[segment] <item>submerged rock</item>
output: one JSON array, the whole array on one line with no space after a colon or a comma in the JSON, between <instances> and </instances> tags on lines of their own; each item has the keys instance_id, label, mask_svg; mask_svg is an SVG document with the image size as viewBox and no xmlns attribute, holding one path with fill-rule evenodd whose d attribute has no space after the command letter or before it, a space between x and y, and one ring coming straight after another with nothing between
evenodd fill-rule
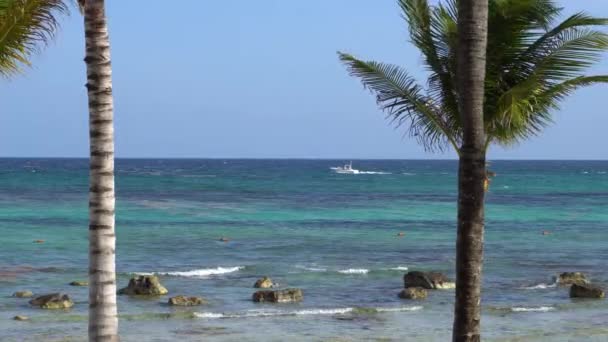
<instances>
[{"instance_id":1,"label":"submerged rock","mask_svg":"<svg viewBox=\"0 0 608 342\"><path fill-rule=\"evenodd\" d=\"M274 285L271 278L264 276L264 277L257 280L254 285L254 288L272 288Z\"/></svg>"},{"instance_id":2,"label":"submerged rock","mask_svg":"<svg viewBox=\"0 0 608 342\"><path fill-rule=\"evenodd\" d=\"M67 294L53 293L51 294L44 295L34 298L28 302L33 306L37 306L44 309L64 309L72 307L74 304Z\"/></svg>"},{"instance_id":3,"label":"submerged rock","mask_svg":"<svg viewBox=\"0 0 608 342\"><path fill-rule=\"evenodd\" d=\"M87 286L90 284L86 281L73 281L68 284L71 286Z\"/></svg>"},{"instance_id":4,"label":"submerged rock","mask_svg":"<svg viewBox=\"0 0 608 342\"><path fill-rule=\"evenodd\" d=\"M194 306L199 305L206 304L206 302L202 297L198 297L194 296L190 297L183 296L178 296L172 297L168 300L168 304L174 306Z\"/></svg>"},{"instance_id":5,"label":"submerged rock","mask_svg":"<svg viewBox=\"0 0 608 342\"><path fill-rule=\"evenodd\" d=\"M119 290L118 293L120 295L145 295L149 296L164 295L168 293L168 291L165 287L160 284L158 277L154 276L139 276L130 279L128 286Z\"/></svg>"},{"instance_id":6,"label":"submerged rock","mask_svg":"<svg viewBox=\"0 0 608 342\"><path fill-rule=\"evenodd\" d=\"M557 283L561 285L566 285L577 284L581 285L584 284L588 284L588 281L584 273L580 272L564 272L559 275L557 279Z\"/></svg>"},{"instance_id":7,"label":"submerged rock","mask_svg":"<svg viewBox=\"0 0 608 342\"><path fill-rule=\"evenodd\" d=\"M593 285L587 284L572 284L571 288L569 293L571 298L597 298L597 299L605 297L605 292L601 287Z\"/></svg>"},{"instance_id":8,"label":"submerged rock","mask_svg":"<svg viewBox=\"0 0 608 342\"><path fill-rule=\"evenodd\" d=\"M427 290L421 287L410 287L404 289L399 293L399 297L405 299L423 299L427 298L428 293Z\"/></svg>"},{"instance_id":9,"label":"submerged rock","mask_svg":"<svg viewBox=\"0 0 608 342\"><path fill-rule=\"evenodd\" d=\"M29 319L29 317L22 315L17 315L13 317L13 320L22 321L30 320Z\"/></svg>"},{"instance_id":10,"label":"submerged rock","mask_svg":"<svg viewBox=\"0 0 608 342\"><path fill-rule=\"evenodd\" d=\"M455 283L449 281L449 279L444 274L437 272L429 272L411 271L404 275L404 288L416 287L420 287L426 289L448 289L455 288Z\"/></svg>"},{"instance_id":11,"label":"submerged rock","mask_svg":"<svg viewBox=\"0 0 608 342\"><path fill-rule=\"evenodd\" d=\"M303 293L301 289L293 288L288 289L280 290L272 290L258 291L253 294L253 302L267 302L280 303L295 302L299 302L303 300Z\"/></svg>"},{"instance_id":12,"label":"submerged rock","mask_svg":"<svg viewBox=\"0 0 608 342\"><path fill-rule=\"evenodd\" d=\"M12 294L14 295L11 296L15 297L20 298L28 298L33 297L33 293L31 291L25 290L23 291L18 291Z\"/></svg>"}]
</instances>

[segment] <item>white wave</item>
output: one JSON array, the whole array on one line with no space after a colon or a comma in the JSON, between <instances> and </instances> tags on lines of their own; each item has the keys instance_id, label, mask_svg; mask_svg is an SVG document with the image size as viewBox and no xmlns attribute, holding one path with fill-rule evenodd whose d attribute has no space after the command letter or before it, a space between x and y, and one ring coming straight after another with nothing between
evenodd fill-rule
<instances>
[{"instance_id":1,"label":"white wave","mask_svg":"<svg viewBox=\"0 0 608 342\"><path fill-rule=\"evenodd\" d=\"M404 266L396 266L398 267L389 268L389 270L405 271L409 270L408 269L408 267Z\"/></svg>"},{"instance_id":2,"label":"white wave","mask_svg":"<svg viewBox=\"0 0 608 342\"><path fill-rule=\"evenodd\" d=\"M250 310L239 313L224 313L202 312L195 312L194 316L198 318L210 319L231 318L243 318L266 317L293 316L322 315L342 315L356 312L355 308L349 307L343 308L315 309L306 309L294 311L266 310ZM424 308L421 306L412 306L408 307L384 308L375 308L375 312L404 312L417 311Z\"/></svg>"},{"instance_id":3,"label":"white wave","mask_svg":"<svg viewBox=\"0 0 608 342\"><path fill-rule=\"evenodd\" d=\"M604 171L599 171L596 173L601 174L605 174L608 172Z\"/></svg>"},{"instance_id":4,"label":"white wave","mask_svg":"<svg viewBox=\"0 0 608 342\"><path fill-rule=\"evenodd\" d=\"M359 174L369 174L386 175L391 174L390 172L376 171L359 171L358 175Z\"/></svg>"},{"instance_id":5,"label":"white wave","mask_svg":"<svg viewBox=\"0 0 608 342\"><path fill-rule=\"evenodd\" d=\"M554 307L546 306L542 306L540 307L512 307L511 310L513 312L546 312L555 310L555 308Z\"/></svg>"},{"instance_id":6,"label":"white wave","mask_svg":"<svg viewBox=\"0 0 608 342\"><path fill-rule=\"evenodd\" d=\"M350 307L345 308L321 309L309 309L294 311L264 310L250 310L240 313L219 313L203 312L201 313L195 312L193 316L200 318L214 319L221 318L242 318L265 317L293 316L312 315L338 315L352 312L354 309Z\"/></svg>"},{"instance_id":7,"label":"white wave","mask_svg":"<svg viewBox=\"0 0 608 342\"><path fill-rule=\"evenodd\" d=\"M344 314L352 312L354 309L349 307L347 308L325 309L319 309L303 310L295 311L294 314L297 315L331 315Z\"/></svg>"},{"instance_id":8,"label":"white wave","mask_svg":"<svg viewBox=\"0 0 608 342\"><path fill-rule=\"evenodd\" d=\"M327 268L319 267L312 267L300 265L296 265L295 267L299 269L301 269L313 272L326 272L327 270Z\"/></svg>"},{"instance_id":9,"label":"white wave","mask_svg":"<svg viewBox=\"0 0 608 342\"><path fill-rule=\"evenodd\" d=\"M145 272L137 272L134 274L141 275L163 275L167 276L190 277L206 277L236 272L245 268L242 266L238 266L236 267L220 267L214 268L198 269L187 271L158 272L151 272L153 273Z\"/></svg>"},{"instance_id":10,"label":"white wave","mask_svg":"<svg viewBox=\"0 0 608 342\"><path fill-rule=\"evenodd\" d=\"M540 284L529 286L520 287L523 289L530 290L541 289L554 288L558 285L555 283L549 284L541 283Z\"/></svg>"},{"instance_id":11,"label":"white wave","mask_svg":"<svg viewBox=\"0 0 608 342\"><path fill-rule=\"evenodd\" d=\"M194 315L195 317L202 318L224 318L225 316L224 314L220 313L213 313L205 312L201 313L195 312Z\"/></svg>"},{"instance_id":12,"label":"white wave","mask_svg":"<svg viewBox=\"0 0 608 342\"><path fill-rule=\"evenodd\" d=\"M422 310L423 308L423 306L412 306L408 307L404 307L388 308L377 308L376 310L379 312L405 312Z\"/></svg>"},{"instance_id":13,"label":"white wave","mask_svg":"<svg viewBox=\"0 0 608 342\"><path fill-rule=\"evenodd\" d=\"M370 271L367 269L346 269L344 270L339 270L338 273L345 274L366 274Z\"/></svg>"},{"instance_id":14,"label":"white wave","mask_svg":"<svg viewBox=\"0 0 608 342\"><path fill-rule=\"evenodd\" d=\"M403 173L401 174L403 175L410 176L417 175L415 173L411 173L405 172Z\"/></svg>"}]
</instances>

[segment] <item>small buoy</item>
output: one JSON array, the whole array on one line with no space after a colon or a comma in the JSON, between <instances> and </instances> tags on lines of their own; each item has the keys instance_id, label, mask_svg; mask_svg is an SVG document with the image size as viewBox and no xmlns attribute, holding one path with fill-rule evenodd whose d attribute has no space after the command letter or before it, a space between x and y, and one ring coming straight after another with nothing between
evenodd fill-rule
<instances>
[{"instance_id":1,"label":"small buoy","mask_svg":"<svg viewBox=\"0 0 608 342\"><path fill-rule=\"evenodd\" d=\"M226 242L231 241L229 239L225 237L221 237L219 240L219 241Z\"/></svg>"},{"instance_id":2,"label":"small buoy","mask_svg":"<svg viewBox=\"0 0 608 342\"><path fill-rule=\"evenodd\" d=\"M32 242L37 243L43 243L46 241L44 240L35 240Z\"/></svg>"}]
</instances>

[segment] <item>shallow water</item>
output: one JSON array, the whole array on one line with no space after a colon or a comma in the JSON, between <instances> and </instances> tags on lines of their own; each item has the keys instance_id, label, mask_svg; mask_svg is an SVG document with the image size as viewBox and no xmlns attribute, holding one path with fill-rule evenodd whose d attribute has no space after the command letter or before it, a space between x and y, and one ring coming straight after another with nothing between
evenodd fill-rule
<instances>
[{"instance_id":1,"label":"shallow water","mask_svg":"<svg viewBox=\"0 0 608 342\"><path fill-rule=\"evenodd\" d=\"M354 161L354 167L370 173L355 175L334 174L329 168L345 161L313 160L117 160L117 267L122 287L134 273L157 273L171 294L203 295L211 304L191 309L176 309L165 305L166 297L145 300L119 296L120 330L124 341L211 340L329 341L386 340L449 341L453 305L453 290L432 292L427 300L419 302L400 300L397 296L406 270L439 270L453 277L455 224L456 161ZM566 288L555 286L552 277L563 271L584 271L600 284L608 281L608 161L495 161L490 168L497 173L487 198L487 220L483 307L483 337L490 341L604 341L608 339L608 304L604 301L570 301ZM0 339L10 341L83 340L86 335L87 288L69 287L68 282L87 278L87 160L0 159L0 320ZM251 303L252 283L265 274L284 286L302 287L305 298L303 303L274 305ZM31 309L26 300L8 297L22 288L39 293L68 292L76 301L75 307L63 313ZM14 322L10 318L17 314L31 316L31 322ZM230 242L218 241L224 235Z\"/></svg>"}]
</instances>

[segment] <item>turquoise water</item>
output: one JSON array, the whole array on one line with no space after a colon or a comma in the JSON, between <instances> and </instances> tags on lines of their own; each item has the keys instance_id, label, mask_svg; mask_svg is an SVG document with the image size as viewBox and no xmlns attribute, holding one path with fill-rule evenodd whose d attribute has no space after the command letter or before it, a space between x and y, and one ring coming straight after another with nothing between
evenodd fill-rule
<instances>
[{"instance_id":1,"label":"turquoise water","mask_svg":"<svg viewBox=\"0 0 608 342\"><path fill-rule=\"evenodd\" d=\"M335 174L329 169L346 161L316 160L117 160L117 266L120 287L135 273L157 273L172 295L200 295L208 299L210 305L180 310L165 305L166 297L144 300L119 296L120 326L123 341L212 340L326 341L391 340L440 341L450 340L454 290L434 291L426 301L408 302L397 297L405 270L439 270L453 277L455 224L456 161L354 161L354 167L368 173L355 175ZM608 304L604 301L570 301L567 289L554 286L552 278L562 271L583 271L597 283L608 283L608 161L495 161L490 168L497 173L487 197L487 220L483 307L483 334L487 341L604 341L608 339ZM0 341L84 340L86 336L87 289L67 286L70 281L87 279L87 161L75 159L0 159ZM255 304L250 301L254 280L266 274L282 285L303 288L305 300L298 304ZM9 297L14 291L27 289L36 293L67 292L77 304L68 311L52 312L28 307L26 300ZM14 322L10 318L18 314L31 316L30 322ZM542 230L550 230L552 235L541 235ZM229 237L227 244L218 238ZM41 238L45 243L32 243Z\"/></svg>"}]
</instances>

